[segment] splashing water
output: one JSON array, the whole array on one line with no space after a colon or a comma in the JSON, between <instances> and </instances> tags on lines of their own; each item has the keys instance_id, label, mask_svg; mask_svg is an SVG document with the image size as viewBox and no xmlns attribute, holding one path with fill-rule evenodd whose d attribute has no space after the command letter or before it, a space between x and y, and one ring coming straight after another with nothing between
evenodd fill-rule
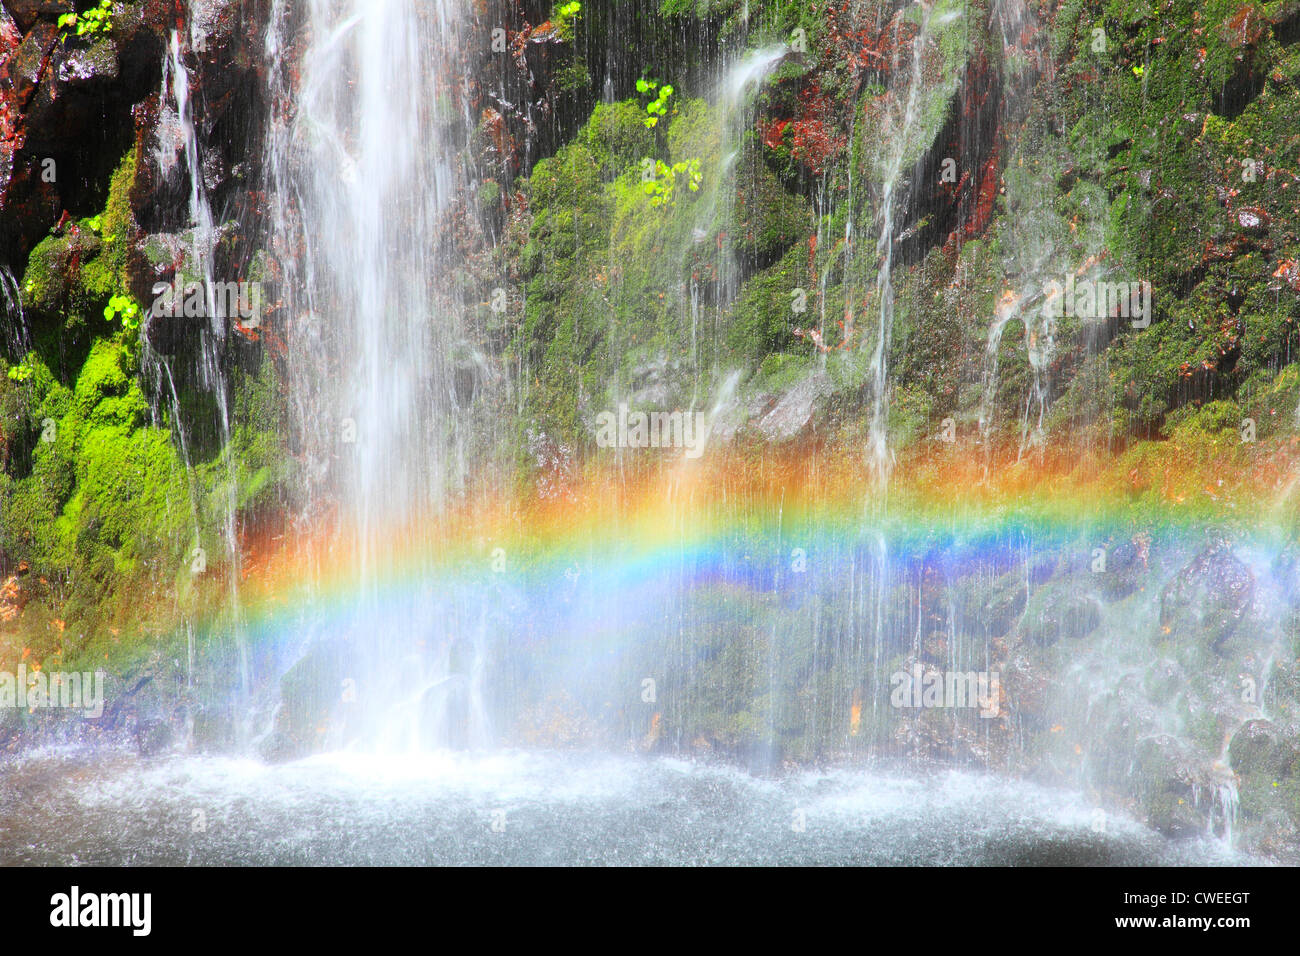
<instances>
[{"instance_id":1,"label":"splashing water","mask_svg":"<svg viewBox=\"0 0 1300 956\"><path fill-rule=\"evenodd\" d=\"M501 508L535 552L500 554L511 575L464 571L493 541L450 542L448 506L477 479L466 445L503 436L476 433L455 379L474 343L478 289L455 242L465 198L474 192L469 48L477 7L461 0L273 0L266 38L269 236L283 288L293 440L305 471L302 523L341 528L326 555L304 549L307 601L265 624L278 721L295 708L311 721L274 764L242 759L41 753L6 767L22 801L0 792L0 826L31 812L40 838L0 847L26 861L183 862L862 862L997 863L1230 862L1240 802L1227 743L1262 707L1235 711L1217 762L1196 749L1183 708L1188 686L1217 707L1239 670L1265 681L1282 641L1272 630L1236 657L1167 648L1160 591L1173 572L1133 569L1131 599L1070 570L1077 539L1048 540L1008 519L978 540L963 539L964 503L916 517L884 505L896 463L890 440L896 314L901 342L907 309L901 278L920 172L958 81L933 69L966 11L950 2L887 6L913 34L894 33L890 89L864 99L848 132L852 168L817 173L815 241L807 253L825 328L828 293L854 286L878 317L874 347L817 352L816 376L849 370L868 403L867 459L875 519L864 523L855 484L846 518L781 493L777 506L720 468L720 500L710 502L692 465L664 468L650 507L599 512L608 527L580 524L607 489L595 485L581 508L541 517ZM783 42L747 52L714 75L706 121L685 124L717 160L701 197L676 220L665 292L691 351L690 409L707 408L710 424L734 411L745 374L710 364L747 280L735 212L763 99L753 95L790 52ZM1002 340L1014 321L1025 324L1030 385L1020 416L1022 455L1042 433L1056 351L1052 327L1034 318L1048 263L1065 256L1049 231L1019 226L996 243L1005 293L990 318L979 385L981 438L995 439ZM170 33L161 97L177 146L158 150L160 165L184 156L193 265L207 280L210 322L203 335L202 381L217 397L226 457L231 435L219 349L229 331L212 307L214 252L223 234L203 180L203 104L181 30ZM1024 707L993 720L960 705L895 704L890 689L898 673L983 673L1014 664ZM1205 825L1185 844L1168 841L1120 812L1098 833L1094 794L1124 798L1138 767L1147 782L1186 781ZM876 761L899 756L1041 776L1074 791L914 764L902 773ZM1028 26L1023 3L994 4L1007 55ZM191 807L224 824L200 842L156 820L187 821ZM1017 179L1004 200L1014 217L1031 218L1033 190ZM755 772L661 755L676 748L748 764ZM0 272L0 309L20 309L16 282ZM238 576L233 480L225 533ZM571 746L643 756L559 755L545 748ZM195 629L187 626L185 680L194 687ZM174 409L181 405L167 359L155 357ZM1163 699L1161 678L1205 671ZM571 489L541 484L548 507ZM619 94L609 73L600 92L608 104ZM823 242L844 212L842 243ZM1030 735L1051 753L1027 760ZM712 277L690 273L694 261L717 265ZM519 358L519 390L528 389L528 357ZM824 760L841 770L793 771ZM333 559L342 584L318 568ZM1143 747L1162 759L1141 768ZM60 773L65 756L82 774Z\"/></svg>"},{"instance_id":2,"label":"splashing water","mask_svg":"<svg viewBox=\"0 0 1300 956\"><path fill-rule=\"evenodd\" d=\"M502 751L491 755L437 754L396 759L338 753L280 767L235 759L178 759L144 765L122 756L71 776L59 771L76 760L59 753L39 754L11 769L11 785L0 797L0 832L22 813L23 845L1 859L4 863L107 865L585 865L597 859L620 865L1071 865L1230 864L1247 862L1211 840L1168 844L1133 820L1117 816L1096 833L1088 805L1074 795L1025 783L954 771L919 777L882 771L838 770L759 778L722 766L672 759L636 760L629 758ZM195 819L204 821L200 840L190 830Z\"/></svg>"},{"instance_id":3,"label":"splashing water","mask_svg":"<svg viewBox=\"0 0 1300 956\"><path fill-rule=\"evenodd\" d=\"M484 743L489 733L481 703L482 635L466 639L435 625L416 626L384 606L379 593L399 536L415 516L436 511L464 479L451 353L463 334L464 310L446 281L456 261L446 245L448 211L466 177L456 158L471 126L458 60L464 49L465 9L453 0L428 5L409 0L358 0L344 4L315 0L306 5L311 38L296 86L273 71L270 179L275 198L273 247L285 255L292 323L289 378L313 480L312 497L340 502L342 524L353 529L360 596L346 651L348 680L365 689L356 706L367 737L378 748L399 750L448 743L449 707L467 708L471 743ZM287 39L274 28L286 18L281 7L267 40L268 58L281 55ZM417 608L414 622L439 622L443 614L432 601Z\"/></svg>"}]
</instances>

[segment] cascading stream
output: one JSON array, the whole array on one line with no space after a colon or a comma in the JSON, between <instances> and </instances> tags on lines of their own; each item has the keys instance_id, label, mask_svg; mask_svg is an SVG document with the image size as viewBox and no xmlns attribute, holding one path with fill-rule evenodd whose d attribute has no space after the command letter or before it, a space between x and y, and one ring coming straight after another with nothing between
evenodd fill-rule
<instances>
[{"instance_id":1,"label":"cascading stream","mask_svg":"<svg viewBox=\"0 0 1300 956\"><path fill-rule=\"evenodd\" d=\"M10 339L7 344L12 354L25 356L29 347L27 330L23 318L22 297L19 283L7 267L0 269L0 317L3 321L3 327Z\"/></svg>"},{"instance_id":2,"label":"cascading stream","mask_svg":"<svg viewBox=\"0 0 1300 956\"><path fill-rule=\"evenodd\" d=\"M458 156L471 126L464 90L465 6L455 0L426 4L410 0L312 1L306 4L309 43L302 53L296 85L272 71L270 190L274 193L272 245L287 259L283 269L293 326L289 362L293 400L313 474L310 494L333 496L341 523L353 536L359 593L353 638L347 650L349 677L359 688L356 726L348 734L383 749L401 750L446 744L456 709L466 716L469 743L485 742L487 725L479 689L482 682L482 628L466 626L476 637L457 634L435 602L420 606L413 623L382 604L380 589L416 520L437 511L462 480L451 359L465 317L448 287L455 254L447 249L448 210L466 178ZM287 7L278 8L268 40L267 55L275 59L287 52L280 29Z\"/></svg>"},{"instance_id":3,"label":"cascading stream","mask_svg":"<svg viewBox=\"0 0 1300 956\"><path fill-rule=\"evenodd\" d=\"M908 188L903 179L905 161L913 148L913 129L916 124L923 82L922 65L930 39L929 31L933 10L931 5L921 4L919 29L911 44L906 96L902 103L901 114L889 113L887 128L880 133L887 150L879 167L882 178L880 200L877 212L879 235L876 246L878 264L876 290L879 303L877 342L871 359L872 401L868 445L869 461L881 492L887 487L894 462L888 439L889 393L889 355L892 339L895 306L892 274L894 265L896 222L895 206L901 189Z\"/></svg>"},{"instance_id":4,"label":"cascading stream","mask_svg":"<svg viewBox=\"0 0 1300 956\"><path fill-rule=\"evenodd\" d=\"M180 29L171 30L163 61L160 101L163 109L172 113L174 126L180 136L188 182L188 214L191 227L185 280L202 282L205 327L199 334L200 348L198 358L199 385L214 397L222 471L220 526L228 566L228 625L239 651L239 690L246 700L251 689L251 669L242 623L239 590L241 554L236 521L239 494L232 443L232 413L222 352L231 333L226 306L218 300L218 281L214 271L214 249L220 236L204 179L202 146L195 114L195 103L186 56L199 28L196 6L187 4L188 37L183 43ZM155 368L155 378L164 399L170 403L181 455L188 470L193 467L173 372L168 358L153 351L144 336L145 366ZM160 144L154 159L164 176L174 174L173 154ZM187 557L194 569L205 568L208 560L201 544ZM201 523L198 500L192 500L196 527ZM188 319L162 317L154 321L174 322Z\"/></svg>"}]
</instances>

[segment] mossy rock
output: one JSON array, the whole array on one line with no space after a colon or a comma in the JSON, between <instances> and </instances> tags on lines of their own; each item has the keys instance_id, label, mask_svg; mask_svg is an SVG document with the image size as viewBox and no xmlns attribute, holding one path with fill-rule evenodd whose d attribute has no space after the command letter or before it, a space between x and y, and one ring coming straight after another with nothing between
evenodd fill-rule
<instances>
[{"instance_id":1,"label":"mossy rock","mask_svg":"<svg viewBox=\"0 0 1300 956\"><path fill-rule=\"evenodd\" d=\"M654 155L656 146L654 132L645 126L646 112L637 99L597 104L587 124L576 138L590 150L602 176L612 180L634 166L638 168L642 159Z\"/></svg>"}]
</instances>

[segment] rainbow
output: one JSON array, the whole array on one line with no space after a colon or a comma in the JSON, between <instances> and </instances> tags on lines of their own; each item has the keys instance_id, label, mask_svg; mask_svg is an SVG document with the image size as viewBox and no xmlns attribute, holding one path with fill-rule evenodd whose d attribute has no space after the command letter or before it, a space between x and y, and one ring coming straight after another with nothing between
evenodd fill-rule
<instances>
[{"instance_id":1,"label":"rainbow","mask_svg":"<svg viewBox=\"0 0 1300 956\"><path fill-rule=\"evenodd\" d=\"M784 453L732 451L693 462L667 453L653 467L592 463L580 475L552 483L550 494L504 495L486 486L436 514L411 516L399 526L370 534L369 575L361 574L359 531L339 520L279 541L247 541L240 590L245 611L259 628L272 628L307 604L340 615L360 600L389 601L430 588L448 593L489 584L496 578L539 593L579 581L605 588L628 588L672 577L680 582L735 579L759 588L779 588L810 563L851 562L884 551L893 568L930 563L995 566L1037 549L1074 549L1084 555L1120 543L1146 548L1213 535L1278 550L1295 540L1300 512L1294 485L1300 473L1300 447L1296 440L1247 448L1227 439L1197 443L1158 442L1111 457L1074 451L995 455L944 447L901 457L888 490L882 494L861 461L841 451L806 448Z\"/></svg>"}]
</instances>

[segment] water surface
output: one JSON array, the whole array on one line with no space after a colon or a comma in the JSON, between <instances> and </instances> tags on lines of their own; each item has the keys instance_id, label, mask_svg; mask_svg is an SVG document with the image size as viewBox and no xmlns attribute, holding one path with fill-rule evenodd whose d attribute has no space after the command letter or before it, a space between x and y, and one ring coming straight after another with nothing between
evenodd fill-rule
<instances>
[{"instance_id":1,"label":"water surface","mask_svg":"<svg viewBox=\"0 0 1300 956\"><path fill-rule=\"evenodd\" d=\"M917 865L1221 865L1248 862L1214 838L1172 841L1121 815L1105 814L1078 795L993 776L953 771L921 775L852 768L757 777L732 767L677 759L525 752L447 753L394 757L338 753L278 766L236 757L179 756L145 760L130 754L42 751L6 763L0 793L0 862L10 864L113 865Z\"/></svg>"}]
</instances>

